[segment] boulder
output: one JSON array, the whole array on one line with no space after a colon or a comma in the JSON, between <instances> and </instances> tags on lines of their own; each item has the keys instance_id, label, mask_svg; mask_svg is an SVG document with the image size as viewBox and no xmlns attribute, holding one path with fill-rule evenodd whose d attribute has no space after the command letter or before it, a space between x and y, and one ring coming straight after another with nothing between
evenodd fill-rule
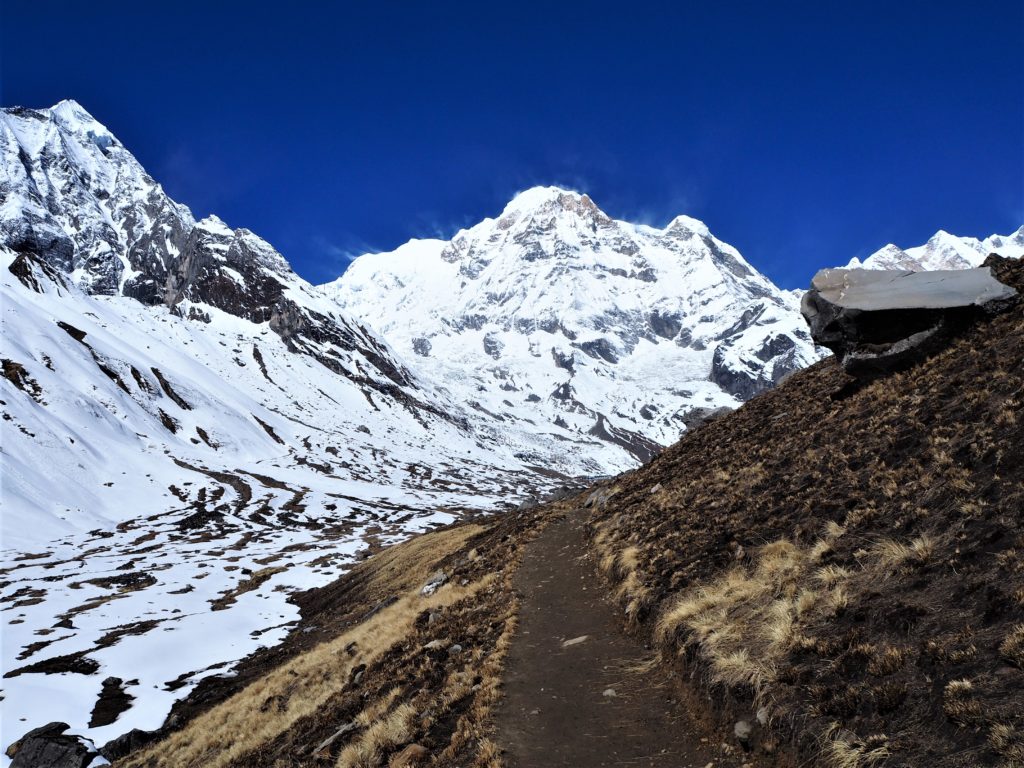
<instances>
[{"instance_id":1,"label":"boulder","mask_svg":"<svg viewBox=\"0 0 1024 768\"><path fill-rule=\"evenodd\" d=\"M100 754L109 761L113 762L153 742L162 734L158 731L146 731L139 729L133 729L109 741L99 749Z\"/></svg>"},{"instance_id":2,"label":"boulder","mask_svg":"<svg viewBox=\"0 0 1024 768\"><path fill-rule=\"evenodd\" d=\"M916 272L897 270L823 269L814 276L811 289L803 296L801 310L816 343L833 351L847 372L859 378L869 378L911 366L944 347L952 337L979 320L993 316L1013 306L1018 297L1017 290L996 280L988 266L975 269Z\"/></svg>"},{"instance_id":3,"label":"boulder","mask_svg":"<svg viewBox=\"0 0 1024 768\"><path fill-rule=\"evenodd\" d=\"M447 575L442 571L436 571L420 590L421 595L426 596L431 595L439 589L448 579Z\"/></svg>"},{"instance_id":4,"label":"boulder","mask_svg":"<svg viewBox=\"0 0 1024 768\"><path fill-rule=\"evenodd\" d=\"M703 425L716 420L732 412L733 409L725 406L715 408L705 407L697 407L690 410L685 413L682 418L683 423L687 430L691 431Z\"/></svg>"},{"instance_id":5,"label":"boulder","mask_svg":"<svg viewBox=\"0 0 1024 768\"><path fill-rule=\"evenodd\" d=\"M12 768L86 768L100 755L91 744L77 736L63 733L69 728L68 724L55 722L29 732L8 750L8 757L13 752Z\"/></svg>"},{"instance_id":6,"label":"boulder","mask_svg":"<svg viewBox=\"0 0 1024 768\"><path fill-rule=\"evenodd\" d=\"M70 728L69 724L62 722L56 721L29 731L19 739L11 743L7 748L5 753L8 758L13 758L25 741L33 738L55 736L59 735Z\"/></svg>"}]
</instances>

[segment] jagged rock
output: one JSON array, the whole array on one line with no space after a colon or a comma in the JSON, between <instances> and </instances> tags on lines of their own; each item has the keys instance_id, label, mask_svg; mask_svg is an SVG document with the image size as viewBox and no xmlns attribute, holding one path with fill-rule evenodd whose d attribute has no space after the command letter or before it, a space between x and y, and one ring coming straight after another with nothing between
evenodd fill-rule
<instances>
[{"instance_id":1,"label":"jagged rock","mask_svg":"<svg viewBox=\"0 0 1024 768\"><path fill-rule=\"evenodd\" d=\"M717 408L696 408L686 413L683 418L683 423L688 430L692 430L731 413L733 409L726 407L721 407Z\"/></svg>"},{"instance_id":2,"label":"jagged rock","mask_svg":"<svg viewBox=\"0 0 1024 768\"><path fill-rule=\"evenodd\" d=\"M139 729L133 729L105 744L99 749L100 754L108 760L113 762L154 741L160 735L160 731L147 731Z\"/></svg>"},{"instance_id":3,"label":"jagged rock","mask_svg":"<svg viewBox=\"0 0 1024 768\"><path fill-rule=\"evenodd\" d=\"M848 373L862 379L909 367L942 348L954 335L978 320L1004 311L1014 304L1018 297L1016 290L996 280L987 266L979 269L912 272L899 270L823 269L814 276L811 289L804 296L801 309L815 342L832 350Z\"/></svg>"},{"instance_id":4,"label":"jagged rock","mask_svg":"<svg viewBox=\"0 0 1024 768\"><path fill-rule=\"evenodd\" d=\"M7 748L5 753L8 758L13 758L26 740L36 737L44 737L60 735L71 726L67 723L55 721L35 729L31 730L19 739L11 743Z\"/></svg>"},{"instance_id":5,"label":"jagged rock","mask_svg":"<svg viewBox=\"0 0 1024 768\"><path fill-rule=\"evenodd\" d=\"M421 590L421 595L428 596L432 594L447 581L447 575L442 571L438 571L430 577Z\"/></svg>"},{"instance_id":6,"label":"jagged rock","mask_svg":"<svg viewBox=\"0 0 1024 768\"><path fill-rule=\"evenodd\" d=\"M86 742L79 737L63 733L71 726L62 722L55 722L29 732L10 748L14 750L11 768L86 768L99 754L91 744ZM8 750L9 757L12 750Z\"/></svg>"},{"instance_id":7,"label":"jagged rock","mask_svg":"<svg viewBox=\"0 0 1024 768\"><path fill-rule=\"evenodd\" d=\"M747 720L738 720L734 726L734 734L738 742L745 750L749 750L751 745L751 740L754 729L753 725Z\"/></svg>"}]
</instances>

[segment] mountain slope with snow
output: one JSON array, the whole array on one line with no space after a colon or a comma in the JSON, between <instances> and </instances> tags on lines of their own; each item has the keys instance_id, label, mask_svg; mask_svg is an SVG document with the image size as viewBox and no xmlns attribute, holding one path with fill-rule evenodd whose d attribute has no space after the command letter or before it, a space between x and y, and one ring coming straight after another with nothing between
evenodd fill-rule
<instances>
[{"instance_id":1,"label":"mountain slope with snow","mask_svg":"<svg viewBox=\"0 0 1024 768\"><path fill-rule=\"evenodd\" d=\"M511 430L538 429L564 441L595 437L620 450L611 468L621 469L680 437L687 415L699 408L733 407L819 357L802 324L794 298L754 270L734 248L715 238L701 222L681 215L661 229L614 220L601 211L588 196L552 187L538 187L519 194L496 219L487 219L447 240L415 240L392 252L358 257L340 279L323 287L344 309L371 324L437 386Z\"/></svg>"},{"instance_id":2,"label":"mountain slope with snow","mask_svg":"<svg viewBox=\"0 0 1024 768\"><path fill-rule=\"evenodd\" d=\"M846 268L893 269L917 271L932 270L964 269L978 267L989 254L996 253L1004 257L1019 258L1024 256L1024 225L1012 234L1005 236L993 235L981 240L971 237L959 237L941 230L921 246L902 249L892 243L887 245L862 261L856 258L850 261Z\"/></svg>"},{"instance_id":3,"label":"mountain slope with snow","mask_svg":"<svg viewBox=\"0 0 1024 768\"><path fill-rule=\"evenodd\" d=\"M12 109L0 111L0 321L0 413L3 513L0 523L4 618L2 715L8 740L56 718L101 742L133 728L157 728L173 702L257 647L278 642L298 616L290 592L329 583L367 552L474 511L502 508L561 482L579 463L549 455L538 438L474 429L461 406L425 385L383 340L292 271L282 256L250 230L230 228L214 216L200 220L169 198L111 133L72 101L47 110ZM120 678L130 705L111 722L92 716L108 678Z\"/></svg>"},{"instance_id":4,"label":"mountain slope with snow","mask_svg":"<svg viewBox=\"0 0 1024 768\"><path fill-rule=\"evenodd\" d=\"M172 200L110 131L73 101L50 108L0 110L0 392L2 483L3 720L23 731L58 718L100 742L134 728L155 729L176 699L261 645L277 643L297 618L288 594L331 581L367 552L472 512L499 509L577 478L629 469L678 437L693 409L737 404L815 358L791 294L780 291L697 221L680 216L663 230L610 220L587 197L554 189L532 190L516 198L503 213L447 241L414 241L390 256L363 257L335 286L314 287L294 273L282 255L254 233L211 216L200 219ZM99 716L110 678L128 699L125 711Z\"/></svg>"}]
</instances>

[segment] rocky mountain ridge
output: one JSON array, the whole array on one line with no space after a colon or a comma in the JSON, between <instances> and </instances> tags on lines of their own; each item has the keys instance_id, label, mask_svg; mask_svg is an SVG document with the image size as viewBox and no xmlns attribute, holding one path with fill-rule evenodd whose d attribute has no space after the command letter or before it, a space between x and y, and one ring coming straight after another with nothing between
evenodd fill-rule
<instances>
[{"instance_id":1,"label":"rocky mountain ridge","mask_svg":"<svg viewBox=\"0 0 1024 768\"><path fill-rule=\"evenodd\" d=\"M754 270L734 248L714 237L701 221L680 215L662 229L611 219L586 195L554 187L537 187L518 194L499 215L458 233L450 240L414 240L392 252L358 257L341 278L323 288L349 312L371 323L434 385L515 427L531 422L563 438L620 433L636 458L648 458L647 443L666 445L677 439L689 414L697 410L736 406L819 357L799 317L797 300Z\"/></svg>"},{"instance_id":2,"label":"rocky mountain ridge","mask_svg":"<svg viewBox=\"0 0 1024 768\"><path fill-rule=\"evenodd\" d=\"M1011 235L992 235L983 239L956 236L941 230L921 246L903 249L893 244L886 245L862 261L856 257L847 264L847 268L886 269L909 270L913 271L975 268L980 266L987 256L993 253L1009 258L1019 258L1024 256L1024 225Z\"/></svg>"}]
</instances>

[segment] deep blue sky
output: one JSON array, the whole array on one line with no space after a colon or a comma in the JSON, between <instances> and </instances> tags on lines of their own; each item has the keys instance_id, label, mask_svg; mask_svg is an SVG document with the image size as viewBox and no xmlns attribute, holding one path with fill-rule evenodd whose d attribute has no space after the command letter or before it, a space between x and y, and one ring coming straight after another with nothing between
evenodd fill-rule
<instances>
[{"instance_id":1,"label":"deep blue sky","mask_svg":"<svg viewBox=\"0 0 1024 768\"><path fill-rule=\"evenodd\" d=\"M2 103L43 106L74 97L114 132L173 196L201 216L213 212L270 240L314 283L342 272L348 254L392 248L411 237L445 235L499 211L516 190L538 183L562 184L588 192L609 215L663 225L679 212L698 217L783 287L805 286L815 268L867 254L888 242L918 245L938 229L977 236L1014 231L1024 219L1024 2L695 3L469 2L234 3L50 2L2 0Z\"/></svg>"}]
</instances>

